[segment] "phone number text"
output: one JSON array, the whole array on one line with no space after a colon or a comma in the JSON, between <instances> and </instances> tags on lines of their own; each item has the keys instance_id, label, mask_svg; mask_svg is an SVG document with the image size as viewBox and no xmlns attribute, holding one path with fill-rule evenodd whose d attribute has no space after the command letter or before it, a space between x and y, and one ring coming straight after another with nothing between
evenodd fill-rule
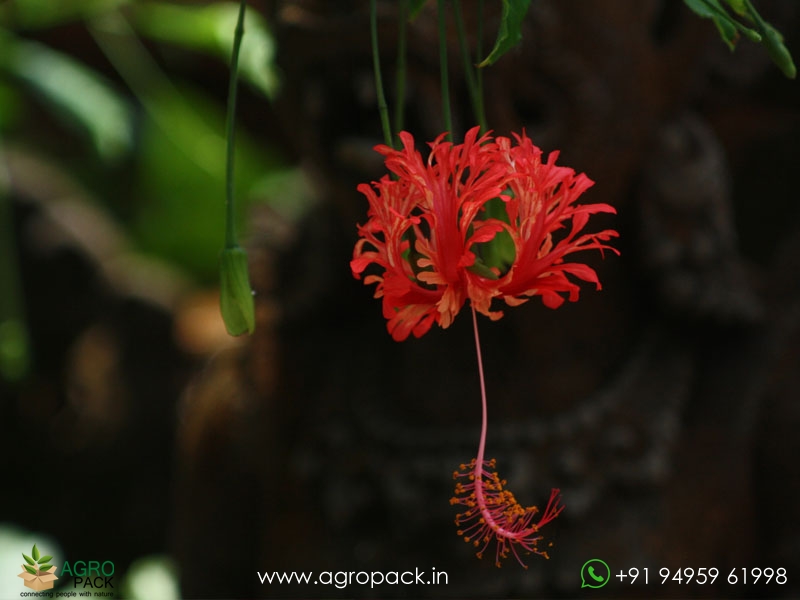
<instances>
[{"instance_id":1,"label":"phone number text","mask_svg":"<svg viewBox=\"0 0 800 600\"><path fill-rule=\"evenodd\" d=\"M616 576L620 582L632 584L636 583L648 585L652 577L654 584L666 585L671 582L678 584L684 584L713 585L720 578L731 585L772 584L785 585L788 581L787 572L785 567L775 568L770 567L762 568L755 567L749 568L733 568L726 576L715 567L702 567L695 569L689 567L677 569L660 568L657 577L646 567L641 569L633 567L626 570L620 570Z\"/></svg>"}]
</instances>

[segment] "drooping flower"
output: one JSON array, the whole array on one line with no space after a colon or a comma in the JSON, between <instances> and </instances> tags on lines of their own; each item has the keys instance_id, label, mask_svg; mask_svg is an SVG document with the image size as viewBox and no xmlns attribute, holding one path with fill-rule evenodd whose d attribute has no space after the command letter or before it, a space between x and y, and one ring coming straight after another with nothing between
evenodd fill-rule
<instances>
[{"instance_id":1,"label":"drooping flower","mask_svg":"<svg viewBox=\"0 0 800 600\"><path fill-rule=\"evenodd\" d=\"M491 308L495 299L513 307L539 295L546 307L557 308L566 300L577 301L581 289L575 280L601 285L595 270L580 262L567 262L567 257L582 250L618 251L607 244L618 232L608 229L595 233L583 232L592 214L617 212L608 204L576 204L579 197L594 183L584 174L576 174L573 169L555 165L559 152L552 152L544 163L541 152L524 133L511 139L504 137L478 136L479 128L468 131L463 144L452 144L440 136L433 142L426 162L414 148L413 136L401 132L402 149L377 146L394 178L387 175L371 185L363 184L358 188L369 201L368 221L358 227L359 236L350 265L355 277L376 285L375 297L381 299L389 333L398 341L422 336L436 323L446 329L469 298L471 308L481 388L482 424L477 457L454 473L457 483L451 504L466 507L456 518L459 535L476 547L480 558L494 541L496 565L511 554L525 567L521 554L535 553L547 557L547 552L538 548L540 529L563 511L559 489L554 489L540 518L537 506L523 508L494 469L496 462L484 460L488 425L486 392L477 323L478 311L494 320L503 314Z\"/></svg>"},{"instance_id":2,"label":"drooping flower","mask_svg":"<svg viewBox=\"0 0 800 600\"><path fill-rule=\"evenodd\" d=\"M445 141L444 133L432 143L426 162L414 147L413 137L405 131L399 135L404 146L398 151L382 144L375 149L385 156L386 167L395 175L357 188L369 200L368 221L358 227L359 237L350 266L355 277L361 278L372 264L379 268L363 277L366 284L376 283L375 297L381 298L389 332L396 341L425 334L434 322L447 329L468 298L477 311L495 320L503 313L490 307L496 297L513 307L538 294L547 307L555 308L564 302L563 293L571 302L578 299L579 286L567 276L601 285L594 270L584 264L564 261L571 253L591 249L617 251L605 243L618 234L611 229L592 234L582 232L591 214L616 211L608 204L576 204L577 198L593 184L585 175L555 164L559 153L553 152L544 164L541 159L542 152L523 134L512 139L487 135L478 138L478 127L469 130L462 145ZM509 265L487 263L481 254L499 239L500 232L506 232L513 243L513 257ZM486 205L491 201L500 202L501 216L490 215Z\"/></svg>"}]
</instances>

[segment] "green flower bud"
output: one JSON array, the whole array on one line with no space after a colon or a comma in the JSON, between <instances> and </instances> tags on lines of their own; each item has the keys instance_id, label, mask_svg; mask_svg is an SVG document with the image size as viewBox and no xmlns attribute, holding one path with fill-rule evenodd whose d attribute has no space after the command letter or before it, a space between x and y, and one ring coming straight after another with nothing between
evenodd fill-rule
<instances>
[{"instance_id":1,"label":"green flower bud","mask_svg":"<svg viewBox=\"0 0 800 600\"><path fill-rule=\"evenodd\" d=\"M246 252L238 246L222 250L220 262L221 285L220 294L220 305L222 317L229 334L233 336L241 335L245 333L252 334L255 327L255 314L253 293L250 285Z\"/></svg>"},{"instance_id":2,"label":"green flower bud","mask_svg":"<svg viewBox=\"0 0 800 600\"><path fill-rule=\"evenodd\" d=\"M771 59L781 70L787 78L792 79L796 77L797 71L789 51L783 43L783 36L775 28L768 24L765 24L765 43L767 51Z\"/></svg>"}]
</instances>

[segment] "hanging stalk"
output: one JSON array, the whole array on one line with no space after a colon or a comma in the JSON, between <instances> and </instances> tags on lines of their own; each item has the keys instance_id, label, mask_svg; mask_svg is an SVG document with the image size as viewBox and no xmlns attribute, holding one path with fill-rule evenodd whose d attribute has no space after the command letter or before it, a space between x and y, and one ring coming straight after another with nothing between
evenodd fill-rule
<instances>
[{"instance_id":1,"label":"hanging stalk","mask_svg":"<svg viewBox=\"0 0 800 600\"><path fill-rule=\"evenodd\" d=\"M448 139L453 139L453 129L450 102L448 70L447 51L445 0L438 0L437 6L438 10L439 60L440 58L440 83L442 99L442 110L444 122L444 128L448 135Z\"/></svg>"},{"instance_id":2,"label":"hanging stalk","mask_svg":"<svg viewBox=\"0 0 800 600\"><path fill-rule=\"evenodd\" d=\"M486 121L484 103L483 80L483 69L477 67L476 72L476 94L478 105L476 110L479 116L479 122L482 128L483 133L489 130ZM483 54L483 33L484 11L484 0L478 0L478 15L476 33L476 56L480 58Z\"/></svg>"},{"instance_id":3,"label":"hanging stalk","mask_svg":"<svg viewBox=\"0 0 800 600\"><path fill-rule=\"evenodd\" d=\"M235 146L235 116L238 76L238 58L244 31L244 23L246 8L246 0L241 0L237 24L235 30L232 54L227 113L226 202L225 246L220 257L220 309L228 334L236 336L246 333L252 334L255 327L255 315L253 293L250 285L246 252L238 245L235 222L236 213L235 208L234 150Z\"/></svg>"},{"instance_id":4,"label":"hanging stalk","mask_svg":"<svg viewBox=\"0 0 800 600\"><path fill-rule=\"evenodd\" d=\"M377 28L377 0L370 0L370 17L371 47L372 53L374 74L379 111L385 144L391 147L393 146L392 133L389 117L389 113L384 92L381 72Z\"/></svg>"},{"instance_id":5,"label":"hanging stalk","mask_svg":"<svg viewBox=\"0 0 800 600\"><path fill-rule=\"evenodd\" d=\"M226 213L225 248L232 248L238 246L235 224L235 181L234 177L235 155L235 123L238 81L238 62L241 43L244 33L244 22L246 7L246 0L241 0L239 13L235 30L230 70L226 127L227 142L226 165Z\"/></svg>"},{"instance_id":6,"label":"hanging stalk","mask_svg":"<svg viewBox=\"0 0 800 600\"><path fill-rule=\"evenodd\" d=\"M465 75L471 102L476 121L480 126L481 132L485 133L488 129L485 115L483 111L482 88L478 83L478 78L480 71L477 74L471 58L467 42L462 13L460 0L453 0L454 4L454 13Z\"/></svg>"},{"instance_id":7,"label":"hanging stalk","mask_svg":"<svg viewBox=\"0 0 800 600\"><path fill-rule=\"evenodd\" d=\"M394 122L397 133L404 129L405 104L406 67L407 39L408 0L399 0L398 52L396 70L396 94L395 117Z\"/></svg>"}]
</instances>

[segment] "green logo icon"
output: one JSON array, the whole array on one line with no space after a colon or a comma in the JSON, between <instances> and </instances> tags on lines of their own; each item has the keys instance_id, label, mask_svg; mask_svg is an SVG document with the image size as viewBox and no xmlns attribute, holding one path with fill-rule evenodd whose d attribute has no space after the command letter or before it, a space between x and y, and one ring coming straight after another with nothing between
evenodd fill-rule
<instances>
[{"instance_id":1,"label":"green logo icon","mask_svg":"<svg viewBox=\"0 0 800 600\"><path fill-rule=\"evenodd\" d=\"M582 583L581 588L587 587L592 588L600 588L606 585L610 578L610 568L603 560L597 559L590 559L584 563L581 569L581 577Z\"/></svg>"},{"instance_id":2,"label":"green logo icon","mask_svg":"<svg viewBox=\"0 0 800 600\"><path fill-rule=\"evenodd\" d=\"M24 571L17 576L25 580L23 585L38 592L44 590L51 589L54 587L54 583L58 578L55 574L57 567L50 563L52 556L48 555L41 555L39 550L36 544L34 544L30 556L22 553L25 563L21 565Z\"/></svg>"}]
</instances>

